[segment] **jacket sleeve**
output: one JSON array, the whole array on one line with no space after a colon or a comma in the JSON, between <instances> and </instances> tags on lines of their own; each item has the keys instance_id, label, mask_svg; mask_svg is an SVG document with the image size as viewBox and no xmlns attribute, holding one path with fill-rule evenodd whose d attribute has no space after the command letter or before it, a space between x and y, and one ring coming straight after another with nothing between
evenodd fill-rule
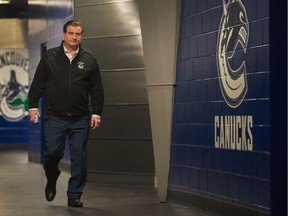
<instances>
[{"instance_id":1,"label":"jacket sleeve","mask_svg":"<svg viewBox=\"0 0 288 216\"><path fill-rule=\"evenodd\" d=\"M92 74L90 85L90 94L91 102L92 114L101 115L104 103L104 93L101 75L100 72L99 66L96 59L95 58L94 63Z\"/></svg>"},{"instance_id":2,"label":"jacket sleeve","mask_svg":"<svg viewBox=\"0 0 288 216\"><path fill-rule=\"evenodd\" d=\"M34 108L38 108L39 101L44 92L46 88L46 75L45 58L43 57L40 61L38 65L33 79L29 90L28 97L29 109Z\"/></svg>"}]
</instances>

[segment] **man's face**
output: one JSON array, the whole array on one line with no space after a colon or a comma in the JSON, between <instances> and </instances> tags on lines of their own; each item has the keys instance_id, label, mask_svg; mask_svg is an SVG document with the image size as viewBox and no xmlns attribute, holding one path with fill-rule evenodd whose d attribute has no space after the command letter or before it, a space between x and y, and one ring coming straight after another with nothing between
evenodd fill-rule
<instances>
[{"instance_id":1,"label":"man's face","mask_svg":"<svg viewBox=\"0 0 288 216\"><path fill-rule=\"evenodd\" d=\"M78 26L79 27L69 26L68 25L66 33L64 33L64 40L65 44L71 47L78 47L78 46L81 42L82 32L82 28Z\"/></svg>"}]
</instances>

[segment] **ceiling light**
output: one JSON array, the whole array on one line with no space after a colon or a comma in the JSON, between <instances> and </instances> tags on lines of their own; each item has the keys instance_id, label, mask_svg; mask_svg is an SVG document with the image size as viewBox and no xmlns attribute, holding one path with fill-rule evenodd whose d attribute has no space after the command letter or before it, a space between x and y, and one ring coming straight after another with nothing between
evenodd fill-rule
<instances>
[{"instance_id":1,"label":"ceiling light","mask_svg":"<svg viewBox=\"0 0 288 216\"><path fill-rule=\"evenodd\" d=\"M9 4L10 2L10 0L0 0L0 4Z\"/></svg>"}]
</instances>

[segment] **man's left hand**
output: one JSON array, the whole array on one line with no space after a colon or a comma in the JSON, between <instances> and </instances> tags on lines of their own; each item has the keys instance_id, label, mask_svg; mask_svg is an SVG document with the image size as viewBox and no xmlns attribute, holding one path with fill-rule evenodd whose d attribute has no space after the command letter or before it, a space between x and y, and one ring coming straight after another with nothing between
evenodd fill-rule
<instances>
[{"instance_id":1,"label":"man's left hand","mask_svg":"<svg viewBox=\"0 0 288 216\"><path fill-rule=\"evenodd\" d=\"M100 118L97 116L92 116L91 119L91 127L93 130L99 127L101 122L101 118Z\"/></svg>"}]
</instances>

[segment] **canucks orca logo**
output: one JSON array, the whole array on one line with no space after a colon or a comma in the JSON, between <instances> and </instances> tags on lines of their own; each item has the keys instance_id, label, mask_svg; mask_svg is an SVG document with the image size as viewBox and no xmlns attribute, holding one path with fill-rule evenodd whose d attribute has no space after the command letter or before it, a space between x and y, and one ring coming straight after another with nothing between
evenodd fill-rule
<instances>
[{"instance_id":1,"label":"canucks orca logo","mask_svg":"<svg viewBox=\"0 0 288 216\"><path fill-rule=\"evenodd\" d=\"M246 75L246 67L244 59L238 69L233 69L230 64L234 56L236 48L238 49L240 45L245 55L248 42L249 34L249 29L247 15L246 10L241 0L228 0L227 4L225 0L223 1L223 13L219 27L218 39L217 44L217 64L219 80L220 85L222 94L226 102L230 107L235 108L239 106L242 102L246 94L248 89Z\"/></svg>"},{"instance_id":2,"label":"canucks orca logo","mask_svg":"<svg viewBox=\"0 0 288 216\"><path fill-rule=\"evenodd\" d=\"M10 80L4 88L3 91L3 96L0 108L1 106L2 117L7 120L13 122L19 121L25 117L25 113L28 109L28 106L27 93L24 86L23 86L17 81L16 77L16 73L13 69L10 72Z\"/></svg>"},{"instance_id":3,"label":"canucks orca logo","mask_svg":"<svg viewBox=\"0 0 288 216\"><path fill-rule=\"evenodd\" d=\"M78 62L78 67L79 69L83 69L84 67L84 62Z\"/></svg>"}]
</instances>

